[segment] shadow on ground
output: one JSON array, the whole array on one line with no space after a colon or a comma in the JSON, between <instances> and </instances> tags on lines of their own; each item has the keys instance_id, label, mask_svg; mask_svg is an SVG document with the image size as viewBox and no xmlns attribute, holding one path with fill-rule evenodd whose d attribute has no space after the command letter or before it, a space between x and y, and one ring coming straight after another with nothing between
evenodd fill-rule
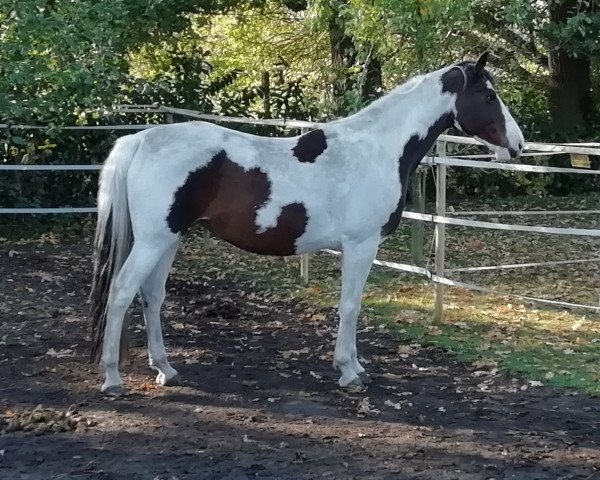
<instances>
[{"instance_id":1,"label":"shadow on ground","mask_svg":"<svg viewBox=\"0 0 600 480\"><path fill-rule=\"evenodd\" d=\"M85 432L32 436L21 432L0 436L0 479L233 479L256 478L289 479L342 478L466 480L503 479L600 479L600 401L585 395L541 387L457 363L445 352L417 345L401 346L384 333L368 328L360 333L360 350L374 381L366 392L349 393L336 388L336 376L331 367L331 350L336 321L334 311L317 311L306 305L264 298L252 285L221 279L209 283L174 275L165 309L166 339L175 365L181 375L181 385L169 388L156 387L146 363L138 309L133 309L134 344L132 364L123 369L130 395L113 401L99 395L100 375L95 367L87 363L87 325L85 319L89 263L85 246L24 248L11 256L0 250L0 399L5 409L28 409L38 404L63 410L73 404L99 424Z\"/></svg>"}]
</instances>

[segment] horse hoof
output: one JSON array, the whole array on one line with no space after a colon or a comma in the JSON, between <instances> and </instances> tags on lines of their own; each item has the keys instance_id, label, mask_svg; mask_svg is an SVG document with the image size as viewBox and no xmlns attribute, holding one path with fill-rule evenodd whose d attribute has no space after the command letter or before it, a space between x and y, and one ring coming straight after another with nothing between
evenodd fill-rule
<instances>
[{"instance_id":1,"label":"horse hoof","mask_svg":"<svg viewBox=\"0 0 600 480\"><path fill-rule=\"evenodd\" d=\"M351 392L358 392L366 390L366 387L361 380L359 376L357 376L350 381L346 381L343 377L338 382L340 387Z\"/></svg>"},{"instance_id":2,"label":"horse hoof","mask_svg":"<svg viewBox=\"0 0 600 480\"><path fill-rule=\"evenodd\" d=\"M372 382L372 380L370 376L365 372L358 373L360 381L365 385L371 384Z\"/></svg>"},{"instance_id":3,"label":"horse hoof","mask_svg":"<svg viewBox=\"0 0 600 480\"><path fill-rule=\"evenodd\" d=\"M126 395L126 389L122 386L124 385L114 385L105 387L103 386L101 390L104 395L111 397L121 397Z\"/></svg>"},{"instance_id":4,"label":"horse hoof","mask_svg":"<svg viewBox=\"0 0 600 480\"><path fill-rule=\"evenodd\" d=\"M159 385L164 386L175 386L180 385L180 378L177 372L169 376L168 376L162 372L157 375L156 379L156 383Z\"/></svg>"}]
</instances>

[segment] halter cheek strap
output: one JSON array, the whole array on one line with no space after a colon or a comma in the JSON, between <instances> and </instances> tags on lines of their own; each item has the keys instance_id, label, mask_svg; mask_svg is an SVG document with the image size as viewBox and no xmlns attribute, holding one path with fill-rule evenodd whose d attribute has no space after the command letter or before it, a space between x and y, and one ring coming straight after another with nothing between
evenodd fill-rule
<instances>
[{"instance_id":1,"label":"halter cheek strap","mask_svg":"<svg viewBox=\"0 0 600 480\"><path fill-rule=\"evenodd\" d=\"M467 75L463 66L458 65L454 67L457 68L461 71L461 72L463 76L463 87L461 91L462 92L464 92L466 90L467 84Z\"/></svg>"},{"instance_id":2,"label":"halter cheek strap","mask_svg":"<svg viewBox=\"0 0 600 480\"><path fill-rule=\"evenodd\" d=\"M467 85L467 75L463 66L457 65L453 68L456 68L460 70L463 76L463 86L461 92L465 92ZM459 123L457 119L457 112L455 107L455 112L456 112L454 116L455 117L454 122L454 126L460 131L464 133L465 133L462 127Z\"/></svg>"}]
</instances>

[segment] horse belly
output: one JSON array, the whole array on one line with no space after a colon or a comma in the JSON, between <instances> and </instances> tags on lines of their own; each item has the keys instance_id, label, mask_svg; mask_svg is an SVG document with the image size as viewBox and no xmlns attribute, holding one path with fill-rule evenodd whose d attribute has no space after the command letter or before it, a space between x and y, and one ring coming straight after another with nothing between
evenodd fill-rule
<instances>
[{"instance_id":1,"label":"horse belly","mask_svg":"<svg viewBox=\"0 0 600 480\"><path fill-rule=\"evenodd\" d=\"M255 222L256 210L257 206L253 206L249 204L243 205L239 209L232 205L219 212L209 215L204 221L208 229L222 239L240 248L253 253L268 255L286 256L296 254L296 240L304 233L307 221L306 209L302 203L292 203L282 208L276 225L263 231L259 231Z\"/></svg>"},{"instance_id":2,"label":"horse belly","mask_svg":"<svg viewBox=\"0 0 600 480\"><path fill-rule=\"evenodd\" d=\"M283 206L275 224L265 229L260 229L256 222L257 210L269 202L271 195L271 180L259 167L246 169L229 159L225 151L221 151L207 164L189 173L187 178L174 194L174 200L169 210L167 222L172 232L177 233L184 231L196 220L200 220L217 236L238 247L251 252L268 255L291 255L296 253L296 241L305 231L308 220L306 208L302 202L293 202Z\"/></svg>"}]
</instances>

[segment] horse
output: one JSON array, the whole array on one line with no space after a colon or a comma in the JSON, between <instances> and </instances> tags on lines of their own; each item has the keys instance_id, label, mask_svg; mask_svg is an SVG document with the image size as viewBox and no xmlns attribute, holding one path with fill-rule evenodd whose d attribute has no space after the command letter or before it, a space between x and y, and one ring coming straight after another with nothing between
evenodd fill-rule
<instances>
[{"instance_id":1,"label":"horse","mask_svg":"<svg viewBox=\"0 0 600 480\"><path fill-rule=\"evenodd\" d=\"M165 297L165 284L183 234L196 221L203 223L215 236L246 251L263 255L289 256L325 249L342 249L342 259L338 333L332 363L340 373L339 386L361 385L368 377L356 354L356 330L363 289L380 243L398 227L404 207L409 177L441 133L453 126L495 150L499 161L518 156L524 147L523 133L496 92L493 76L486 70L487 51L476 62L465 61L410 79L355 114L323 125L301 136L276 138L257 136L198 121L159 126L117 139L102 169L99 182L97 227L94 241L93 278L91 293L92 359L102 366L105 378L101 391L114 397L125 393L118 369L125 312L139 291L148 341L149 365L157 371L156 382L161 385L175 384L178 372L168 362L161 327L160 310Z\"/></svg>"}]
</instances>

